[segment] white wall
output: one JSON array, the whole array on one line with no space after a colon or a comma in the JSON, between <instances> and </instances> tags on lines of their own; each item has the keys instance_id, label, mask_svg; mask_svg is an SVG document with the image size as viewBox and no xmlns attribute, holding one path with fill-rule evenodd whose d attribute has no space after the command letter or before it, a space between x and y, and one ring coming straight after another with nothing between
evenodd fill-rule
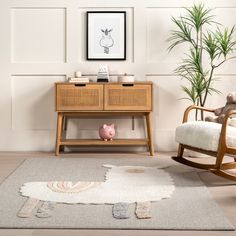
<instances>
[{"instance_id":1,"label":"white wall","mask_svg":"<svg viewBox=\"0 0 236 236\"><path fill-rule=\"evenodd\" d=\"M191 6L193 1L185 0L114 0L110 1L104 0L1 0L0 5L0 105L1 114L0 131L0 151L29 150L41 150L46 151L54 149L55 137L56 115L54 111L54 92L53 87L55 81L61 81L72 75L74 71L79 70L88 75L95 80L98 67L101 62L85 61L85 11L90 10L127 10L127 60L107 62L114 81L117 75L125 73L134 74L137 80L151 80L154 84L154 110L153 117L155 146L156 150L174 150L176 146L174 139L174 131L176 126L181 123L182 114L188 103L180 99L183 95L180 89L181 81L174 75L173 71L183 54L186 48L182 47L168 55L167 50L168 45L166 40L173 26L170 16L176 16L180 14L182 6ZM143 137L145 133L143 120L135 118L128 117L120 120L101 119L73 120L68 124L69 137L96 137L98 127L104 122L115 122L118 127L118 137ZM208 103L212 106L220 106L224 104L226 93L236 89L236 60L228 63L217 72L221 80L216 86L223 92L221 96L214 95ZM217 19L226 25L231 26L236 23L236 1L232 0L205 0L207 6L215 8Z\"/></svg>"}]
</instances>

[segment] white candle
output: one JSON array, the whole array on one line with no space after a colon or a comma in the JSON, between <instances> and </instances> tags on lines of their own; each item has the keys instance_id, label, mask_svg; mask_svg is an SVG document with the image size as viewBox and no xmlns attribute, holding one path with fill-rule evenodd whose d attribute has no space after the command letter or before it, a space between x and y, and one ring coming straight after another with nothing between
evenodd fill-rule
<instances>
[{"instance_id":1,"label":"white candle","mask_svg":"<svg viewBox=\"0 0 236 236\"><path fill-rule=\"evenodd\" d=\"M80 71L76 71L75 73L75 77L79 78L80 76L81 78L82 74Z\"/></svg>"}]
</instances>

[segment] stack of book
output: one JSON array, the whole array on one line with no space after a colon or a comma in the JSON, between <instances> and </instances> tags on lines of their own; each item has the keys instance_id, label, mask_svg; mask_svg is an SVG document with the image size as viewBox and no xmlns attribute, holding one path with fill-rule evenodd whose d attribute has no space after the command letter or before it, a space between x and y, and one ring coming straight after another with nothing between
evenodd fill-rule
<instances>
[{"instance_id":1,"label":"stack of book","mask_svg":"<svg viewBox=\"0 0 236 236\"><path fill-rule=\"evenodd\" d=\"M89 82L89 78L85 77L78 77L72 78L72 77L68 79L69 82L74 83L88 83Z\"/></svg>"}]
</instances>

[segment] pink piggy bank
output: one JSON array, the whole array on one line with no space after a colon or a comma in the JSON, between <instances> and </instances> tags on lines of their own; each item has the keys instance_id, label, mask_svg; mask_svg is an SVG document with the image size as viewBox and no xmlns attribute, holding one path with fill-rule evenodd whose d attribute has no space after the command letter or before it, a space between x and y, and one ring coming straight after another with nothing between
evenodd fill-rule
<instances>
[{"instance_id":1,"label":"pink piggy bank","mask_svg":"<svg viewBox=\"0 0 236 236\"><path fill-rule=\"evenodd\" d=\"M109 125L105 124L99 128L99 134L100 138L104 140L105 141L109 140L112 141L112 139L115 135L115 129L114 124Z\"/></svg>"}]
</instances>

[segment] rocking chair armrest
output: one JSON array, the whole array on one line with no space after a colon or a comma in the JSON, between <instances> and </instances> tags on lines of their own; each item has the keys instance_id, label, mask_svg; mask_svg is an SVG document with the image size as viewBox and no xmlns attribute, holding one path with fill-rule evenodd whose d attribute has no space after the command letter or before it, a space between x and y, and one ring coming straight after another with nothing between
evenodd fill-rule
<instances>
[{"instance_id":1,"label":"rocking chair armrest","mask_svg":"<svg viewBox=\"0 0 236 236\"><path fill-rule=\"evenodd\" d=\"M227 127L228 123L227 123L229 118L234 114L236 114L236 110L233 110L226 112L222 125L221 129L220 138L220 144L224 146L222 147L227 147L226 142L226 137Z\"/></svg>"},{"instance_id":2,"label":"rocking chair armrest","mask_svg":"<svg viewBox=\"0 0 236 236\"><path fill-rule=\"evenodd\" d=\"M183 118L183 123L187 122L188 120L189 112L194 109L205 111L209 112L213 112L213 114L216 109L212 109L199 106L193 105L190 106L185 110Z\"/></svg>"},{"instance_id":3,"label":"rocking chair armrest","mask_svg":"<svg viewBox=\"0 0 236 236\"><path fill-rule=\"evenodd\" d=\"M236 114L236 109L232 110L231 110L227 112L226 112L224 120L225 118L227 123L227 119L231 117L232 115Z\"/></svg>"}]
</instances>

